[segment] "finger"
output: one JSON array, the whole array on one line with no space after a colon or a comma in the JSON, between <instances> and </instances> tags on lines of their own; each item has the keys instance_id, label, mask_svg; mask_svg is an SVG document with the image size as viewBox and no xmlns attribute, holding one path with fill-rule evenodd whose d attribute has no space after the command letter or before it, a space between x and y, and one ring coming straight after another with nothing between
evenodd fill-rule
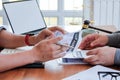
<instances>
[{"instance_id":1,"label":"finger","mask_svg":"<svg viewBox=\"0 0 120 80\"><path fill-rule=\"evenodd\" d=\"M54 44L63 39L62 38L61 36L59 37L54 37L48 40L48 41L50 44Z\"/></svg>"},{"instance_id":2,"label":"finger","mask_svg":"<svg viewBox=\"0 0 120 80\"><path fill-rule=\"evenodd\" d=\"M54 48L52 49L57 50L61 49L61 46L57 45L59 46L54 46Z\"/></svg>"},{"instance_id":3,"label":"finger","mask_svg":"<svg viewBox=\"0 0 120 80\"><path fill-rule=\"evenodd\" d=\"M86 38L84 38L81 43L79 47L81 49L85 49L87 44L86 42L88 42L88 39Z\"/></svg>"},{"instance_id":4,"label":"finger","mask_svg":"<svg viewBox=\"0 0 120 80\"><path fill-rule=\"evenodd\" d=\"M92 62L89 64L96 65L100 65L101 64L99 60L97 60Z\"/></svg>"},{"instance_id":5,"label":"finger","mask_svg":"<svg viewBox=\"0 0 120 80\"><path fill-rule=\"evenodd\" d=\"M99 41L99 39L96 40L91 43L92 48L93 47L100 45L101 45L101 41Z\"/></svg>"},{"instance_id":6,"label":"finger","mask_svg":"<svg viewBox=\"0 0 120 80\"><path fill-rule=\"evenodd\" d=\"M85 62L91 63L98 60L97 56L96 55L92 55L84 59Z\"/></svg>"},{"instance_id":7,"label":"finger","mask_svg":"<svg viewBox=\"0 0 120 80\"><path fill-rule=\"evenodd\" d=\"M90 35L85 36L82 41L79 47L80 49L84 49L90 47L91 42L93 41L93 37L90 36L93 34L88 34Z\"/></svg>"},{"instance_id":8,"label":"finger","mask_svg":"<svg viewBox=\"0 0 120 80\"><path fill-rule=\"evenodd\" d=\"M66 52L61 52L61 53L54 55L53 58L60 58L64 56L65 56Z\"/></svg>"},{"instance_id":9,"label":"finger","mask_svg":"<svg viewBox=\"0 0 120 80\"><path fill-rule=\"evenodd\" d=\"M98 53L98 49L93 49L91 50L90 50L85 54L90 55L96 55Z\"/></svg>"},{"instance_id":10,"label":"finger","mask_svg":"<svg viewBox=\"0 0 120 80\"><path fill-rule=\"evenodd\" d=\"M94 40L91 44L92 47L95 47L103 44L102 42L101 44L101 39L99 38L99 34L94 34L93 37L94 35Z\"/></svg>"},{"instance_id":11,"label":"finger","mask_svg":"<svg viewBox=\"0 0 120 80\"><path fill-rule=\"evenodd\" d=\"M53 35L55 34L51 31L47 29L45 29L44 31L44 35L45 34L48 36Z\"/></svg>"},{"instance_id":12,"label":"finger","mask_svg":"<svg viewBox=\"0 0 120 80\"><path fill-rule=\"evenodd\" d=\"M49 28L51 31L56 31L57 30L63 33L64 35L66 32L66 31L60 27L56 26Z\"/></svg>"},{"instance_id":13,"label":"finger","mask_svg":"<svg viewBox=\"0 0 120 80\"><path fill-rule=\"evenodd\" d=\"M62 52L64 52L69 49L66 47L61 47L60 49L56 50L54 54L56 55Z\"/></svg>"},{"instance_id":14,"label":"finger","mask_svg":"<svg viewBox=\"0 0 120 80\"><path fill-rule=\"evenodd\" d=\"M93 48L94 45L94 43L93 43L95 39L98 37L98 34L89 34L89 35L87 35L86 37L83 38L83 42L82 45L84 45L84 47L90 47L90 48ZM97 44L99 41L97 41ZM87 42L90 44L87 44ZM95 42L96 42L96 41ZM86 43L86 44L85 43ZM85 44L85 45L84 44Z\"/></svg>"},{"instance_id":15,"label":"finger","mask_svg":"<svg viewBox=\"0 0 120 80\"><path fill-rule=\"evenodd\" d=\"M61 45L54 44L52 45L53 47L54 52L56 50L58 50L62 48L62 46Z\"/></svg>"},{"instance_id":16,"label":"finger","mask_svg":"<svg viewBox=\"0 0 120 80\"><path fill-rule=\"evenodd\" d=\"M54 35L51 35L45 39L49 39L47 40L51 39L56 37Z\"/></svg>"},{"instance_id":17,"label":"finger","mask_svg":"<svg viewBox=\"0 0 120 80\"><path fill-rule=\"evenodd\" d=\"M54 55L58 55L60 53L66 52L65 51L69 48L65 47L61 47L61 48L55 51L54 54Z\"/></svg>"}]
</instances>

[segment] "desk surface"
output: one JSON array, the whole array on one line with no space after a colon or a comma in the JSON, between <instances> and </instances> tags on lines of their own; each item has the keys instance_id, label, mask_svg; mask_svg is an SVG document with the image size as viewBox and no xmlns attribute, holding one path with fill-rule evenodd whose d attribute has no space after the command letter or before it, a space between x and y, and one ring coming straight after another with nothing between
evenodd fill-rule
<instances>
[{"instance_id":1,"label":"desk surface","mask_svg":"<svg viewBox=\"0 0 120 80\"><path fill-rule=\"evenodd\" d=\"M25 68L15 69L1 73L0 74L0 80L61 80L66 77L70 76L76 73L87 69L93 66L89 65L82 65L84 64L78 65L59 65L56 60L52 60L52 61L47 62L44 69L40 68L35 69L33 68L29 69L31 68L27 69ZM120 70L120 68L116 68L114 69Z\"/></svg>"},{"instance_id":2,"label":"desk surface","mask_svg":"<svg viewBox=\"0 0 120 80\"><path fill-rule=\"evenodd\" d=\"M117 31L116 27L113 25L104 25L102 26L94 26L97 28L105 30L112 32L113 32ZM101 31L98 31L102 34L109 34Z\"/></svg>"},{"instance_id":3,"label":"desk surface","mask_svg":"<svg viewBox=\"0 0 120 80\"><path fill-rule=\"evenodd\" d=\"M31 68L25 69L26 68L15 69L1 73L0 74L0 79L5 80L60 80L64 78L74 74L80 71L86 70L87 69L91 67L92 66L86 65L59 65L56 60L51 60L53 61L50 61L46 63L45 62L45 67L44 69L40 68L35 69L33 68L29 69Z\"/></svg>"},{"instance_id":4,"label":"desk surface","mask_svg":"<svg viewBox=\"0 0 120 80\"><path fill-rule=\"evenodd\" d=\"M15 69L1 73L0 74L0 80L60 80L66 77L70 76L74 74L82 71L92 67L91 65L82 65L84 64L78 65L59 65L56 60L51 60L53 61L49 61L45 63L45 67L44 69L40 68L35 68L37 69L31 68L26 68L28 69L24 68ZM112 67L118 70L120 70L120 68L118 68Z\"/></svg>"}]
</instances>

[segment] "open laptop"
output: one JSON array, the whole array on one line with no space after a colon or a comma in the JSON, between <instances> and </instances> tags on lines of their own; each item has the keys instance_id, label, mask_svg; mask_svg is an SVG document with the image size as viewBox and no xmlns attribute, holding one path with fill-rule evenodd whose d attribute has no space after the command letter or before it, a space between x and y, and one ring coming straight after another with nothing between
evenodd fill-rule
<instances>
[{"instance_id":1,"label":"open laptop","mask_svg":"<svg viewBox=\"0 0 120 80\"><path fill-rule=\"evenodd\" d=\"M13 32L13 33L18 34L25 34L32 33L36 34L37 33L43 29L46 28L46 24L43 17L42 13L39 7L39 5L37 1L38 0L24 0L20 1L6 2L3 2L3 7L5 11L7 17Z\"/></svg>"}]
</instances>

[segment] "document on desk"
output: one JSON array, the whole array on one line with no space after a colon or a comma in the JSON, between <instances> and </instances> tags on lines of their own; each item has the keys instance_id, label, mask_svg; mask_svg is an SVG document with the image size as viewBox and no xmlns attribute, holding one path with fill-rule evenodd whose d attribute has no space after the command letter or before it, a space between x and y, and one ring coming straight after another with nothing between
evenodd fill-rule
<instances>
[{"instance_id":1,"label":"document on desk","mask_svg":"<svg viewBox=\"0 0 120 80\"><path fill-rule=\"evenodd\" d=\"M73 52L77 50L79 46L80 42L82 38L81 37L81 31L75 32L70 33L62 34L62 32L58 31L57 30L54 34L56 37L61 36L64 38L60 41L57 43L64 46L64 45L71 46L67 48L70 48L66 51L68 52Z\"/></svg>"},{"instance_id":2,"label":"document on desk","mask_svg":"<svg viewBox=\"0 0 120 80\"><path fill-rule=\"evenodd\" d=\"M120 71L116 70L106 67L100 65L98 65L91 68L90 69L83 71L76 74L68 77L61 80L111 80L111 78L113 78L112 80L120 80ZM98 72L101 72L102 71L102 72L107 72L106 74L104 74L104 76L100 76L98 75ZM117 79L115 79L115 77L112 76L112 77L110 76L111 74L108 73L108 72L118 73L118 74L113 74L114 76L116 75L117 77L116 77ZM100 77L104 77L104 79L101 79ZM108 73L108 74L107 73Z\"/></svg>"},{"instance_id":3,"label":"document on desk","mask_svg":"<svg viewBox=\"0 0 120 80\"><path fill-rule=\"evenodd\" d=\"M85 64L87 63L83 62L83 59L86 55L86 51L85 51L78 49L79 46L82 39L81 35L81 31L77 32L75 32L63 34L59 31L57 31L53 34L57 37L57 36L61 36L64 38L62 40L57 43L64 46L65 45L67 45L69 49L65 52L66 54L64 57L57 60L59 64Z\"/></svg>"},{"instance_id":4,"label":"document on desk","mask_svg":"<svg viewBox=\"0 0 120 80\"><path fill-rule=\"evenodd\" d=\"M82 60L85 59L83 58L90 57L86 55L87 51L88 50L80 50L78 49L77 51L73 52L66 53L66 54L63 58L57 59L58 63L61 64L67 65L72 64L88 64Z\"/></svg>"}]
</instances>

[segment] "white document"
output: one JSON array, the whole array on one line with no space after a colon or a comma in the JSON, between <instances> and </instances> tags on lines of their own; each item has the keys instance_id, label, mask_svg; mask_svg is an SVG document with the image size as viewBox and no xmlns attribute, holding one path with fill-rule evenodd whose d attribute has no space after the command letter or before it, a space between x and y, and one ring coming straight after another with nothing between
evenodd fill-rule
<instances>
[{"instance_id":1,"label":"white document","mask_svg":"<svg viewBox=\"0 0 120 80\"><path fill-rule=\"evenodd\" d=\"M58 43L65 45L71 46L73 48L70 48L66 51L69 52L73 52L77 50L79 46L80 42L82 38L81 37L81 31L77 32L68 33L64 34L61 33L63 32L57 31L53 34L57 37L60 36L62 36L64 38L60 41Z\"/></svg>"},{"instance_id":2,"label":"white document","mask_svg":"<svg viewBox=\"0 0 120 80\"><path fill-rule=\"evenodd\" d=\"M99 80L98 72L100 71L113 72L119 72L120 74L120 71L116 70L106 67L100 65L96 65L98 66L95 66L87 70L80 72L76 74L63 79L64 80ZM103 79L106 80L111 80L111 76L108 76L107 79ZM118 76L117 79L118 80L120 80L120 76ZM113 78L112 80L117 80L115 79Z\"/></svg>"},{"instance_id":3,"label":"white document","mask_svg":"<svg viewBox=\"0 0 120 80\"><path fill-rule=\"evenodd\" d=\"M59 64L85 64L87 63L83 62L83 58L87 57L86 56L86 52L87 51L78 49L79 46L82 39L81 34L82 32L81 31L77 32L75 32L63 34L59 31L57 31L53 34L57 37L57 36L61 36L64 38L62 40L58 42L58 43L66 45L73 47L74 48L70 48L66 51L66 55L64 57L57 60Z\"/></svg>"},{"instance_id":4,"label":"white document","mask_svg":"<svg viewBox=\"0 0 120 80\"><path fill-rule=\"evenodd\" d=\"M69 64L88 64L82 60L87 57L89 56L86 55L87 51L88 50L80 50L78 49L77 51L73 52L66 53L66 54L63 58L57 59L58 63L61 64L66 64L64 65Z\"/></svg>"}]
</instances>

